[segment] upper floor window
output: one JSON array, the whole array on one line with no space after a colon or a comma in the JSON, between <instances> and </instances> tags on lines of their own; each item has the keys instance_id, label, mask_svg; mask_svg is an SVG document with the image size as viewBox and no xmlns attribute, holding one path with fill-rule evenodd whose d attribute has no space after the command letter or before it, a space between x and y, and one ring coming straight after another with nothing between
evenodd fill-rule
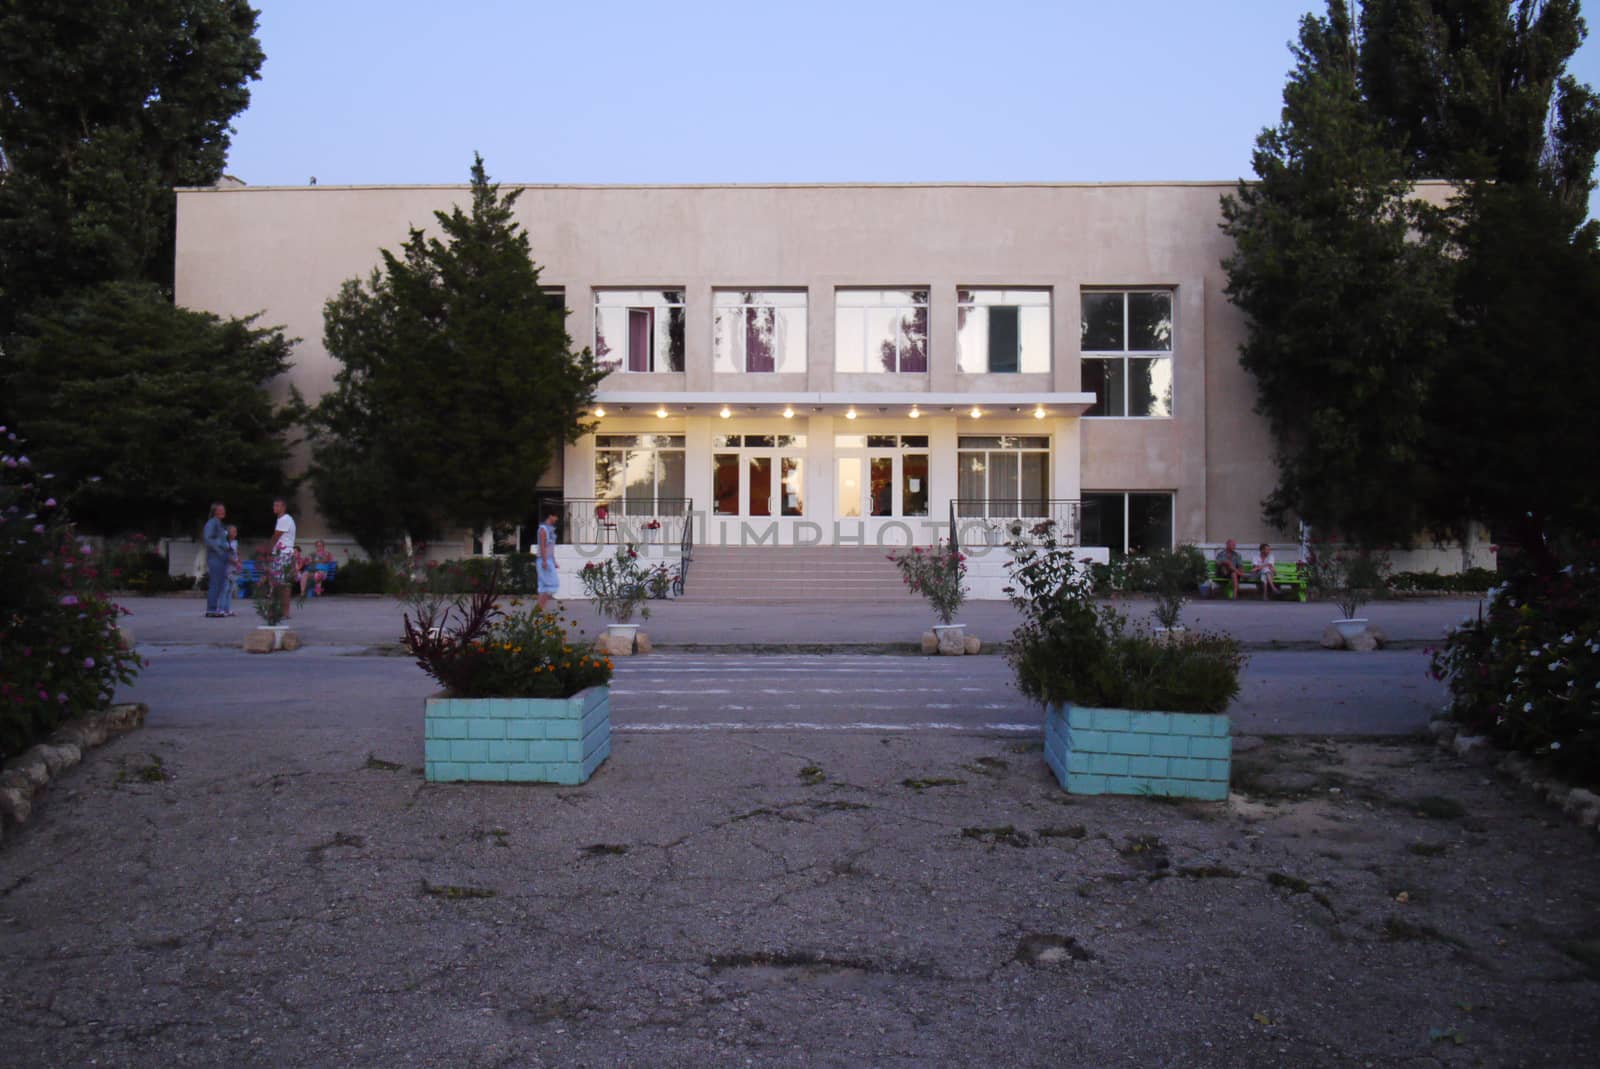
<instances>
[{"instance_id":1,"label":"upper floor window","mask_svg":"<svg viewBox=\"0 0 1600 1069\"><path fill-rule=\"evenodd\" d=\"M1051 295L1049 290L993 289L973 289L958 290L958 371L974 373L1018 373L1049 372L1051 359L1050 338Z\"/></svg>"},{"instance_id":2,"label":"upper floor window","mask_svg":"<svg viewBox=\"0 0 1600 1069\"><path fill-rule=\"evenodd\" d=\"M682 372L684 368L685 307L683 290L597 290L595 294L595 355L598 364L606 370L632 372Z\"/></svg>"},{"instance_id":3,"label":"upper floor window","mask_svg":"<svg viewBox=\"0 0 1600 1069\"><path fill-rule=\"evenodd\" d=\"M1087 291L1082 294L1080 346L1081 354L1081 389L1097 394L1096 404L1084 414L1091 417L1170 417L1173 412L1172 332L1173 298L1172 290Z\"/></svg>"},{"instance_id":4,"label":"upper floor window","mask_svg":"<svg viewBox=\"0 0 1600 1069\"><path fill-rule=\"evenodd\" d=\"M842 289L836 292L836 371L843 372L927 373L928 290L885 290Z\"/></svg>"},{"instance_id":5,"label":"upper floor window","mask_svg":"<svg viewBox=\"0 0 1600 1069\"><path fill-rule=\"evenodd\" d=\"M713 370L719 372L804 372L806 367L807 337L806 321L807 295L805 291L747 291L725 290L714 293Z\"/></svg>"}]
</instances>

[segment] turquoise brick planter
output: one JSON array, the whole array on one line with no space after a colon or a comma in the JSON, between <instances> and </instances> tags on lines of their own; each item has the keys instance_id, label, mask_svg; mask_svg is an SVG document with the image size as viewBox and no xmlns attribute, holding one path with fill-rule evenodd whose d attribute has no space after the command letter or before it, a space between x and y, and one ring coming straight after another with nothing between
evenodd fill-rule
<instances>
[{"instance_id":1,"label":"turquoise brick planter","mask_svg":"<svg viewBox=\"0 0 1600 1069\"><path fill-rule=\"evenodd\" d=\"M1227 797L1231 763L1230 723L1227 715L1148 712L1051 705L1045 713L1045 758L1058 780L1069 793L1154 795L1224 801Z\"/></svg>"},{"instance_id":2,"label":"turquoise brick planter","mask_svg":"<svg viewBox=\"0 0 1600 1069\"><path fill-rule=\"evenodd\" d=\"M483 699L429 698L425 707L425 779L431 782L542 782L572 785L584 783L610 752L610 714L609 687L590 687L567 699L505 698Z\"/></svg>"}]
</instances>

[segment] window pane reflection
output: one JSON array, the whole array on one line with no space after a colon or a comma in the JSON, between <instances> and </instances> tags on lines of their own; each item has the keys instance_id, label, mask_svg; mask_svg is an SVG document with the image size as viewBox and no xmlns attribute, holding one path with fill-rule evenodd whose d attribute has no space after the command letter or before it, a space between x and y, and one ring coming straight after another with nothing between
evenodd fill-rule
<instances>
[{"instance_id":1,"label":"window pane reflection","mask_svg":"<svg viewBox=\"0 0 1600 1069\"><path fill-rule=\"evenodd\" d=\"M905 454L902 458L902 514L906 516L929 516L928 500L929 485L928 481L929 457L925 454Z\"/></svg>"},{"instance_id":2,"label":"window pane reflection","mask_svg":"<svg viewBox=\"0 0 1600 1069\"><path fill-rule=\"evenodd\" d=\"M1096 293L1090 292L1082 294L1081 305L1080 348L1085 351L1123 351L1123 293Z\"/></svg>"},{"instance_id":3,"label":"window pane reflection","mask_svg":"<svg viewBox=\"0 0 1600 1069\"><path fill-rule=\"evenodd\" d=\"M718 515L739 515L739 456L735 454L715 454L713 458L713 483L714 513Z\"/></svg>"},{"instance_id":4,"label":"window pane reflection","mask_svg":"<svg viewBox=\"0 0 1600 1069\"><path fill-rule=\"evenodd\" d=\"M874 516L888 516L893 514L893 459L888 457L872 457L870 461L870 514Z\"/></svg>"},{"instance_id":5,"label":"window pane reflection","mask_svg":"<svg viewBox=\"0 0 1600 1069\"><path fill-rule=\"evenodd\" d=\"M803 458L783 457L781 461L781 483L782 501L781 514L785 516L800 516L804 514L803 488Z\"/></svg>"},{"instance_id":6,"label":"window pane reflection","mask_svg":"<svg viewBox=\"0 0 1600 1069\"><path fill-rule=\"evenodd\" d=\"M1168 292L1135 293L1128 294L1128 317L1129 337L1128 350L1133 351L1170 351L1172 328L1172 294Z\"/></svg>"},{"instance_id":7,"label":"window pane reflection","mask_svg":"<svg viewBox=\"0 0 1600 1069\"><path fill-rule=\"evenodd\" d=\"M861 514L860 508L861 492L861 457L843 457L837 459L837 515L842 518L859 518Z\"/></svg>"},{"instance_id":8,"label":"window pane reflection","mask_svg":"<svg viewBox=\"0 0 1600 1069\"><path fill-rule=\"evenodd\" d=\"M1133 416L1166 417L1172 414L1172 374L1171 360L1167 358L1131 358L1126 361L1130 395L1129 410Z\"/></svg>"},{"instance_id":9,"label":"window pane reflection","mask_svg":"<svg viewBox=\"0 0 1600 1069\"><path fill-rule=\"evenodd\" d=\"M772 481L772 458L768 456L751 456L747 458L749 470L749 515L765 517L771 515Z\"/></svg>"}]
</instances>

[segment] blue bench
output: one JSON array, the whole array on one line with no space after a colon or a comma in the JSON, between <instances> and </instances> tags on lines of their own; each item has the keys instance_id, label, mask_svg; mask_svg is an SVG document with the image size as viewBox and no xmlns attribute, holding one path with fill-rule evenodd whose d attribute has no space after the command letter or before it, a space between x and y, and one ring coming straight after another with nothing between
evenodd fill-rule
<instances>
[{"instance_id":1,"label":"blue bench","mask_svg":"<svg viewBox=\"0 0 1600 1069\"><path fill-rule=\"evenodd\" d=\"M337 573L337 562L331 562L311 564L310 570L324 574L321 586L321 592L326 594L328 585L334 581ZM317 597L320 591L314 577L312 583L307 586L308 596Z\"/></svg>"},{"instance_id":2,"label":"blue bench","mask_svg":"<svg viewBox=\"0 0 1600 1069\"><path fill-rule=\"evenodd\" d=\"M243 560L240 564L240 568L234 580L236 587L236 596L243 598L250 597L256 584L260 581L260 574L253 560Z\"/></svg>"}]
</instances>

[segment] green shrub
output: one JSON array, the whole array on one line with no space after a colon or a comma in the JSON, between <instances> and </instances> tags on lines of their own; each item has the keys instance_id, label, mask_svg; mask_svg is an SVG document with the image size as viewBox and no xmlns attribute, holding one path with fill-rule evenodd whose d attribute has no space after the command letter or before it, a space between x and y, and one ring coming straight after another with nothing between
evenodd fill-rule
<instances>
[{"instance_id":1,"label":"green shrub","mask_svg":"<svg viewBox=\"0 0 1600 1069\"><path fill-rule=\"evenodd\" d=\"M1007 654L1020 692L1043 705L1074 704L1095 707L1206 713L1222 712L1239 691L1238 678L1244 659L1236 642L1228 636L1200 633L1185 641L1162 641L1144 631L1129 631L1125 618L1110 606L1096 606L1092 600L1093 580L1089 570L1050 534L1035 532L1037 543L1013 542L1008 597L1023 616Z\"/></svg>"},{"instance_id":2,"label":"green shrub","mask_svg":"<svg viewBox=\"0 0 1600 1069\"><path fill-rule=\"evenodd\" d=\"M382 594L391 592L394 588L394 579L387 565L381 560L355 559L339 565L333 581L327 588L333 594Z\"/></svg>"},{"instance_id":3,"label":"green shrub","mask_svg":"<svg viewBox=\"0 0 1600 1069\"><path fill-rule=\"evenodd\" d=\"M1482 593L1494 587L1502 578L1496 570L1481 568L1473 568L1457 573L1441 574L1436 571L1428 572L1411 571L1394 573L1389 579L1389 589L1398 592Z\"/></svg>"},{"instance_id":4,"label":"green shrub","mask_svg":"<svg viewBox=\"0 0 1600 1069\"><path fill-rule=\"evenodd\" d=\"M1591 545L1578 561L1554 575L1521 574L1510 576L1490 599L1486 610L1451 631L1431 662L1434 677L1448 681L1451 695L1449 713L1471 733L1487 735L1502 748L1543 756L1563 771L1592 784L1600 781L1600 545Z\"/></svg>"},{"instance_id":5,"label":"green shrub","mask_svg":"<svg viewBox=\"0 0 1600 1069\"><path fill-rule=\"evenodd\" d=\"M36 474L18 436L0 427L0 570L0 760L18 753L65 721L109 705L117 684L131 682L139 669L139 659L121 645L116 621L123 611L101 592L103 557L76 536L63 507L48 491L49 477Z\"/></svg>"}]
</instances>

